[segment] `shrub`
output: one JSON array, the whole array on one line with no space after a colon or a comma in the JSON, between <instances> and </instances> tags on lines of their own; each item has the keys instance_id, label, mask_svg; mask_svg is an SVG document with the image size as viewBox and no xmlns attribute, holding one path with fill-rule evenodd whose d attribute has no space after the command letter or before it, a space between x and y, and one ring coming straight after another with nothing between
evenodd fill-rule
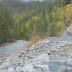
<instances>
[{"instance_id":1,"label":"shrub","mask_svg":"<svg viewBox=\"0 0 72 72\"><path fill-rule=\"evenodd\" d=\"M16 40L12 39L8 39L8 42L14 42Z\"/></svg>"},{"instance_id":2,"label":"shrub","mask_svg":"<svg viewBox=\"0 0 72 72\"><path fill-rule=\"evenodd\" d=\"M56 26L56 30L59 32L64 28L65 24L61 21L57 21Z\"/></svg>"},{"instance_id":3,"label":"shrub","mask_svg":"<svg viewBox=\"0 0 72 72\"><path fill-rule=\"evenodd\" d=\"M41 38L38 36L36 35L31 37L31 41L34 43L40 40Z\"/></svg>"},{"instance_id":4,"label":"shrub","mask_svg":"<svg viewBox=\"0 0 72 72\"><path fill-rule=\"evenodd\" d=\"M38 41L42 39L37 35L33 36L32 36L29 43L25 46L25 48L29 48Z\"/></svg>"},{"instance_id":5,"label":"shrub","mask_svg":"<svg viewBox=\"0 0 72 72\"><path fill-rule=\"evenodd\" d=\"M72 24L69 30L70 31L72 31Z\"/></svg>"}]
</instances>

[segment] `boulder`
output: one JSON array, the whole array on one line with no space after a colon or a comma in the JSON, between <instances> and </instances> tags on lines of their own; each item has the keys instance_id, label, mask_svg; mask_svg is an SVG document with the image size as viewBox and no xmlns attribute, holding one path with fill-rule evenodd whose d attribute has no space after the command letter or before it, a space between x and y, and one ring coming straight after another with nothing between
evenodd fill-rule
<instances>
[{"instance_id":1,"label":"boulder","mask_svg":"<svg viewBox=\"0 0 72 72\"><path fill-rule=\"evenodd\" d=\"M48 65L36 65L36 67L41 68L49 72L49 69Z\"/></svg>"},{"instance_id":2,"label":"boulder","mask_svg":"<svg viewBox=\"0 0 72 72\"><path fill-rule=\"evenodd\" d=\"M19 66L23 67L24 65L24 63L20 63Z\"/></svg>"},{"instance_id":3,"label":"boulder","mask_svg":"<svg viewBox=\"0 0 72 72\"><path fill-rule=\"evenodd\" d=\"M45 43L48 44L51 42L48 40L47 39Z\"/></svg>"},{"instance_id":4,"label":"boulder","mask_svg":"<svg viewBox=\"0 0 72 72\"><path fill-rule=\"evenodd\" d=\"M6 69L2 69L1 71L0 69L0 72L6 72Z\"/></svg>"},{"instance_id":5,"label":"boulder","mask_svg":"<svg viewBox=\"0 0 72 72\"><path fill-rule=\"evenodd\" d=\"M21 69L25 72L33 72L33 65L31 64L27 64Z\"/></svg>"},{"instance_id":6,"label":"boulder","mask_svg":"<svg viewBox=\"0 0 72 72\"><path fill-rule=\"evenodd\" d=\"M72 46L72 42L68 42L67 44L68 46Z\"/></svg>"},{"instance_id":7,"label":"boulder","mask_svg":"<svg viewBox=\"0 0 72 72\"><path fill-rule=\"evenodd\" d=\"M50 56L51 63L52 62L58 62L60 60L61 56L60 55L56 53L52 53Z\"/></svg>"},{"instance_id":8,"label":"boulder","mask_svg":"<svg viewBox=\"0 0 72 72\"><path fill-rule=\"evenodd\" d=\"M9 61L2 63L2 66L1 64L0 69L5 68L9 66L11 66L12 63Z\"/></svg>"},{"instance_id":9,"label":"boulder","mask_svg":"<svg viewBox=\"0 0 72 72\"><path fill-rule=\"evenodd\" d=\"M11 64L19 64L19 58L13 58L11 62L13 63Z\"/></svg>"},{"instance_id":10,"label":"boulder","mask_svg":"<svg viewBox=\"0 0 72 72\"><path fill-rule=\"evenodd\" d=\"M52 46L51 52L59 52L59 48L56 48L56 46Z\"/></svg>"},{"instance_id":11,"label":"boulder","mask_svg":"<svg viewBox=\"0 0 72 72\"><path fill-rule=\"evenodd\" d=\"M67 44L60 44L60 47L63 47Z\"/></svg>"},{"instance_id":12,"label":"boulder","mask_svg":"<svg viewBox=\"0 0 72 72\"><path fill-rule=\"evenodd\" d=\"M24 63L24 61L21 57L19 60L19 63Z\"/></svg>"},{"instance_id":13,"label":"boulder","mask_svg":"<svg viewBox=\"0 0 72 72\"><path fill-rule=\"evenodd\" d=\"M51 53L51 51L49 50L47 52L49 56Z\"/></svg>"},{"instance_id":14,"label":"boulder","mask_svg":"<svg viewBox=\"0 0 72 72\"><path fill-rule=\"evenodd\" d=\"M16 71L13 67L9 67L11 68L8 68L7 72L16 72Z\"/></svg>"},{"instance_id":15,"label":"boulder","mask_svg":"<svg viewBox=\"0 0 72 72\"><path fill-rule=\"evenodd\" d=\"M33 72L49 72L45 70L40 68L40 71L39 69Z\"/></svg>"},{"instance_id":16,"label":"boulder","mask_svg":"<svg viewBox=\"0 0 72 72\"><path fill-rule=\"evenodd\" d=\"M61 41L61 43L65 44L69 44L68 43L67 41Z\"/></svg>"},{"instance_id":17,"label":"boulder","mask_svg":"<svg viewBox=\"0 0 72 72\"><path fill-rule=\"evenodd\" d=\"M59 62L64 63L65 63L65 60L59 59Z\"/></svg>"},{"instance_id":18,"label":"boulder","mask_svg":"<svg viewBox=\"0 0 72 72\"><path fill-rule=\"evenodd\" d=\"M72 68L71 67L67 67L68 72L69 71L72 70Z\"/></svg>"},{"instance_id":19,"label":"boulder","mask_svg":"<svg viewBox=\"0 0 72 72\"><path fill-rule=\"evenodd\" d=\"M21 66L17 66L16 69L17 72L21 72L22 71L22 67Z\"/></svg>"},{"instance_id":20,"label":"boulder","mask_svg":"<svg viewBox=\"0 0 72 72\"><path fill-rule=\"evenodd\" d=\"M46 53L42 53L44 54L40 55L35 59L40 60L43 62L50 62L50 59L48 54Z\"/></svg>"},{"instance_id":21,"label":"boulder","mask_svg":"<svg viewBox=\"0 0 72 72\"><path fill-rule=\"evenodd\" d=\"M45 70L42 68L38 68L33 72L46 72L46 70ZM48 72L49 71L47 71L47 72Z\"/></svg>"},{"instance_id":22,"label":"boulder","mask_svg":"<svg viewBox=\"0 0 72 72\"><path fill-rule=\"evenodd\" d=\"M65 72L66 71L66 67L64 66L63 66L59 67L59 69L55 72Z\"/></svg>"},{"instance_id":23,"label":"boulder","mask_svg":"<svg viewBox=\"0 0 72 72\"><path fill-rule=\"evenodd\" d=\"M66 64L71 65L72 65L72 58L68 58L66 61Z\"/></svg>"},{"instance_id":24,"label":"boulder","mask_svg":"<svg viewBox=\"0 0 72 72\"><path fill-rule=\"evenodd\" d=\"M41 64L42 64L42 61L40 60L33 59L35 60L32 60L31 64L35 66Z\"/></svg>"}]
</instances>

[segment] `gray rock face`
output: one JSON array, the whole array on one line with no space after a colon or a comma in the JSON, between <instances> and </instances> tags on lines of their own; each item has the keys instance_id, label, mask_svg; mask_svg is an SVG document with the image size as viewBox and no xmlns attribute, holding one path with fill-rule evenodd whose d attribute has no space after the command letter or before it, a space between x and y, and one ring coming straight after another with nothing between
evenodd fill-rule
<instances>
[{"instance_id":1,"label":"gray rock face","mask_svg":"<svg viewBox=\"0 0 72 72\"><path fill-rule=\"evenodd\" d=\"M58 72L65 72L66 71L66 67L65 66L61 66L57 71Z\"/></svg>"},{"instance_id":2,"label":"gray rock face","mask_svg":"<svg viewBox=\"0 0 72 72\"><path fill-rule=\"evenodd\" d=\"M13 63L11 64L19 64L19 58L13 58L11 62Z\"/></svg>"},{"instance_id":3,"label":"gray rock face","mask_svg":"<svg viewBox=\"0 0 72 72\"><path fill-rule=\"evenodd\" d=\"M56 53L52 53L50 56L51 63L52 62L58 62L60 60L61 56L60 55Z\"/></svg>"},{"instance_id":4,"label":"gray rock face","mask_svg":"<svg viewBox=\"0 0 72 72\"><path fill-rule=\"evenodd\" d=\"M16 71L13 67L9 67L11 68L8 68L7 72L16 72Z\"/></svg>"},{"instance_id":5,"label":"gray rock face","mask_svg":"<svg viewBox=\"0 0 72 72\"><path fill-rule=\"evenodd\" d=\"M38 68L42 68L47 71L49 72L49 68L48 65L36 65Z\"/></svg>"},{"instance_id":6,"label":"gray rock face","mask_svg":"<svg viewBox=\"0 0 72 72\"><path fill-rule=\"evenodd\" d=\"M35 60L32 60L31 64L35 66L41 64L42 64L42 61L40 60L33 59Z\"/></svg>"},{"instance_id":7,"label":"gray rock face","mask_svg":"<svg viewBox=\"0 0 72 72\"><path fill-rule=\"evenodd\" d=\"M50 59L48 54L47 53L43 53L45 54L40 55L35 59L40 60L43 62L50 62Z\"/></svg>"},{"instance_id":8,"label":"gray rock face","mask_svg":"<svg viewBox=\"0 0 72 72\"><path fill-rule=\"evenodd\" d=\"M1 71L0 69L0 72L6 72L6 69L2 69Z\"/></svg>"},{"instance_id":9,"label":"gray rock face","mask_svg":"<svg viewBox=\"0 0 72 72\"><path fill-rule=\"evenodd\" d=\"M21 66L17 66L16 69L17 72L21 72L22 71L22 67Z\"/></svg>"},{"instance_id":10,"label":"gray rock face","mask_svg":"<svg viewBox=\"0 0 72 72\"><path fill-rule=\"evenodd\" d=\"M49 56L51 53L51 51L49 50L47 52Z\"/></svg>"},{"instance_id":11,"label":"gray rock face","mask_svg":"<svg viewBox=\"0 0 72 72\"><path fill-rule=\"evenodd\" d=\"M48 72L48 71L42 68L38 68L33 72Z\"/></svg>"},{"instance_id":12,"label":"gray rock face","mask_svg":"<svg viewBox=\"0 0 72 72\"><path fill-rule=\"evenodd\" d=\"M25 72L32 72L33 70L33 65L31 64L27 64L21 69Z\"/></svg>"},{"instance_id":13,"label":"gray rock face","mask_svg":"<svg viewBox=\"0 0 72 72\"><path fill-rule=\"evenodd\" d=\"M72 68L71 67L67 67L68 72L69 71L72 70Z\"/></svg>"},{"instance_id":14,"label":"gray rock face","mask_svg":"<svg viewBox=\"0 0 72 72\"><path fill-rule=\"evenodd\" d=\"M0 66L0 70L1 69L8 67L12 64L10 61L9 61L2 63L2 65Z\"/></svg>"},{"instance_id":15,"label":"gray rock face","mask_svg":"<svg viewBox=\"0 0 72 72\"><path fill-rule=\"evenodd\" d=\"M41 41L40 41L36 43L31 47L30 48L25 50L26 51L21 51L21 53L13 57L5 59L4 61L0 61L2 64L0 66L0 72L64 72L66 69L66 67L64 66L59 65L61 66L58 70L56 69L58 71L53 71L53 69L51 65L49 64L53 62L56 63L54 62L59 63L65 63L69 65L72 65L72 58L70 57L72 57L71 53L72 55L71 50L72 52L72 46L71 45L69 46L66 45L69 43L65 42L61 41L63 42L60 41L54 42L53 41L51 42L46 39ZM70 70L72 70L72 68L69 66L67 69Z\"/></svg>"},{"instance_id":16,"label":"gray rock face","mask_svg":"<svg viewBox=\"0 0 72 72\"><path fill-rule=\"evenodd\" d=\"M71 65L72 65L72 58L68 58L66 61L66 64Z\"/></svg>"},{"instance_id":17,"label":"gray rock face","mask_svg":"<svg viewBox=\"0 0 72 72\"><path fill-rule=\"evenodd\" d=\"M49 44L51 42L48 40L46 40L46 44Z\"/></svg>"}]
</instances>

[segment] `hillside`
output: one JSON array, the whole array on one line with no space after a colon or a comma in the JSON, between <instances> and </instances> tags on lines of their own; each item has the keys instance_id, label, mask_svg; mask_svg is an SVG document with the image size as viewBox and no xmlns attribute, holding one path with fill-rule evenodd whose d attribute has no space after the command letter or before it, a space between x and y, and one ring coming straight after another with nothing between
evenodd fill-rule
<instances>
[{"instance_id":1,"label":"hillside","mask_svg":"<svg viewBox=\"0 0 72 72\"><path fill-rule=\"evenodd\" d=\"M62 0L60 1L37 1L31 2L33 1L26 2L11 0L12 1L8 0L10 1L5 0L5 1L2 0L0 6L1 4L0 8L1 20L1 25L0 29L1 27L0 33L1 31L0 39L0 43L12 41L12 42L18 39L22 39L29 40L32 36L37 35L41 37L42 38L48 37L52 37L57 35L59 34L61 30L63 30L65 26L65 22L66 22L64 18L67 18L63 15L65 10L64 9L65 4L62 3L66 2L65 3L67 2Z\"/></svg>"},{"instance_id":2,"label":"hillside","mask_svg":"<svg viewBox=\"0 0 72 72\"><path fill-rule=\"evenodd\" d=\"M72 0L43 0L33 1L27 0L23 1L17 0L4 0L0 1L0 46L0 72L72 72L72 34L71 30L72 26L71 27L72 19Z\"/></svg>"}]
</instances>

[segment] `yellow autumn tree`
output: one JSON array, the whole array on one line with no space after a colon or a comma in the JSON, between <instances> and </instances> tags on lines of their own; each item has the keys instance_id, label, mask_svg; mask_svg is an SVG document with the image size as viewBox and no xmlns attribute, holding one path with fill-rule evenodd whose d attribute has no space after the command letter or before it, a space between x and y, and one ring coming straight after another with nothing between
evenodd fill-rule
<instances>
[{"instance_id":1,"label":"yellow autumn tree","mask_svg":"<svg viewBox=\"0 0 72 72\"><path fill-rule=\"evenodd\" d=\"M63 29L65 25L64 22L60 21L57 21L56 24L56 29L59 33L61 30L62 29Z\"/></svg>"},{"instance_id":2,"label":"yellow autumn tree","mask_svg":"<svg viewBox=\"0 0 72 72\"><path fill-rule=\"evenodd\" d=\"M72 17L72 4L69 4L64 7L65 11L66 22L67 22L71 21Z\"/></svg>"},{"instance_id":3,"label":"yellow autumn tree","mask_svg":"<svg viewBox=\"0 0 72 72\"><path fill-rule=\"evenodd\" d=\"M31 37L32 33L33 35L36 30L36 26L39 20L39 17L35 16L36 17L33 17L30 19L25 23L26 27L26 34L28 38L30 35Z\"/></svg>"}]
</instances>

